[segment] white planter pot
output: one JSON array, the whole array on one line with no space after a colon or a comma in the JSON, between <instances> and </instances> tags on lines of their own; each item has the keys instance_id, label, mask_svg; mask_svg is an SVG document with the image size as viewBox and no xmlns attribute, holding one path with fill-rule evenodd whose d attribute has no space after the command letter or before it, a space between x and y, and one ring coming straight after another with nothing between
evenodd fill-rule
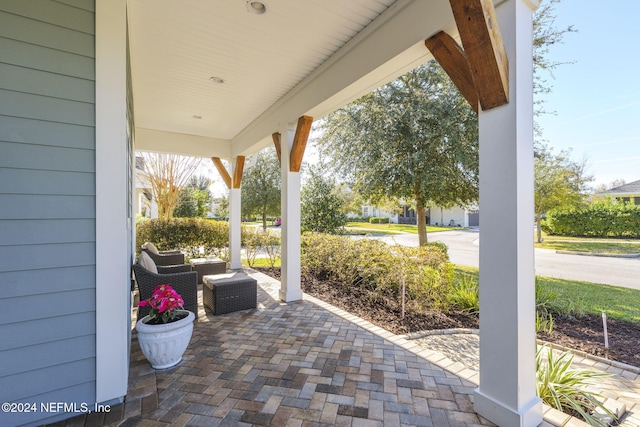
<instances>
[{"instance_id":1,"label":"white planter pot","mask_svg":"<svg viewBox=\"0 0 640 427\"><path fill-rule=\"evenodd\" d=\"M177 321L165 324L152 325L145 323L149 320L150 316L146 316L137 322L136 327L139 344L144 355L150 362L153 368L158 369L166 369L176 365L180 362L192 336L193 324L195 317L194 313L186 310L180 310L188 313L188 316Z\"/></svg>"}]
</instances>

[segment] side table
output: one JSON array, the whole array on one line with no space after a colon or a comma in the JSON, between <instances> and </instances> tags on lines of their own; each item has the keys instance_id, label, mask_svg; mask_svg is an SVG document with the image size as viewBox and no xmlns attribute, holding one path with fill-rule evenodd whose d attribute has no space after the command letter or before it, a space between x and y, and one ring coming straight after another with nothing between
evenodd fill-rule
<instances>
[{"instance_id":1,"label":"side table","mask_svg":"<svg viewBox=\"0 0 640 427\"><path fill-rule=\"evenodd\" d=\"M203 302L205 307L210 309L214 315L223 314L257 307L257 281L253 278L241 272L230 272L225 274L209 275L205 276L203 280Z\"/></svg>"},{"instance_id":2,"label":"side table","mask_svg":"<svg viewBox=\"0 0 640 427\"><path fill-rule=\"evenodd\" d=\"M206 275L222 274L226 273L226 262L216 257L212 257L210 258L194 258L189 261L191 266L192 270L197 272L198 280L198 284L202 284L202 278Z\"/></svg>"}]
</instances>

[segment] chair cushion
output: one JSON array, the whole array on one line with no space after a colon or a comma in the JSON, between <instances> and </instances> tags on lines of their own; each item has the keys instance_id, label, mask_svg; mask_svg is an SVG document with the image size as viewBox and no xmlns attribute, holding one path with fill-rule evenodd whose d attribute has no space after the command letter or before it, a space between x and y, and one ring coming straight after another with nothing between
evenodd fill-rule
<instances>
[{"instance_id":1,"label":"chair cushion","mask_svg":"<svg viewBox=\"0 0 640 427\"><path fill-rule=\"evenodd\" d=\"M160 253L154 244L150 242L147 242L142 245L142 248L157 255Z\"/></svg>"},{"instance_id":2,"label":"chair cushion","mask_svg":"<svg viewBox=\"0 0 640 427\"><path fill-rule=\"evenodd\" d=\"M138 261L140 265L141 266L147 270L155 274L158 274L158 270L156 264L153 260L147 253L143 251L141 253L139 257L139 261Z\"/></svg>"}]
</instances>

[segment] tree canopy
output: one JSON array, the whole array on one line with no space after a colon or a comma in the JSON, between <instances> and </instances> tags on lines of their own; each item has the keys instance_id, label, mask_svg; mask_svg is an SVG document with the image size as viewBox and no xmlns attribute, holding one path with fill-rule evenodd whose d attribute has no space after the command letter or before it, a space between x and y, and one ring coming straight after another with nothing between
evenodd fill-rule
<instances>
[{"instance_id":1,"label":"tree canopy","mask_svg":"<svg viewBox=\"0 0 640 427\"><path fill-rule=\"evenodd\" d=\"M242 181L242 212L243 216L251 216L255 215L260 217L263 223L263 228L266 229L266 224L267 216L280 216L281 200L280 184L281 180L280 171L280 165L274 149L267 149L261 151L256 154L256 160L254 165L244 171L244 175Z\"/></svg>"},{"instance_id":2,"label":"tree canopy","mask_svg":"<svg viewBox=\"0 0 640 427\"><path fill-rule=\"evenodd\" d=\"M537 226L537 240L541 243L541 218L543 214L552 209L564 209L578 206L584 199L587 189L587 185L593 178L585 173L585 161L579 162L571 160L567 151L563 151L556 155L549 147L540 146L534 161L534 208Z\"/></svg>"},{"instance_id":3,"label":"tree canopy","mask_svg":"<svg viewBox=\"0 0 640 427\"><path fill-rule=\"evenodd\" d=\"M178 195L182 189L186 187L189 180L201 163L200 158L184 156L172 154L164 154L145 152L140 153L142 160L143 176L147 183L151 189L152 195L158 206L158 214L160 218L172 218L178 201Z\"/></svg>"},{"instance_id":4,"label":"tree canopy","mask_svg":"<svg viewBox=\"0 0 640 427\"><path fill-rule=\"evenodd\" d=\"M322 125L323 133L318 142L320 153L332 159L335 171L354 184L354 190L373 203L390 198L403 198L415 201L418 218L420 244L426 243L425 208L431 204L439 205L466 204L478 200L478 137L477 116L436 61L430 61L328 116Z\"/></svg>"},{"instance_id":5,"label":"tree canopy","mask_svg":"<svg viewBox=\"0 0 640 427\"><path fill-rule=\"evenodd\" d=\"M311 231L332 234L340 234L347 222L345 211L346 202L340 186L335 184L335 180L322 174L324 168L321 164L309 169L308 177L301 191L301 226L304 231Z\"/></svg>"}]
</instances>

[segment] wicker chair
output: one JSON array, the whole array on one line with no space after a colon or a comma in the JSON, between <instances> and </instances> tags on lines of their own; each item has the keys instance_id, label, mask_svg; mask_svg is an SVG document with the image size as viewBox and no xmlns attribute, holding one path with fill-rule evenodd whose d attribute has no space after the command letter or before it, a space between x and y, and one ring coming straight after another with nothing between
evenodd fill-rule
<instances>
[{"instance_id":1,"label":"wicker chair","mask_svg":"<svg viewBox=\"0 0 640 427\"><path fill-rule=\"evenodd\" d=\"M180 294L184 301L184 309L193 312L197 319L198 313L197 280L197 273L191 270L191 266L187 264L168 266L157 266L158 274L153 273L142 266L137 259L132 268L134 273L140 296L140 300L144 300L150 298L156 286L163 284L168 284ZM150 308L147 306L138 307L137 319L138 320L149 314Z\"/></svg>"},{"instance_id":2,"label":"wicker chair","mask_svg":"<svg viewBox=\"0 0 640 427\"><path fill-rule=\"evenodd\" d=\"M177 250L159 251L151 242L146 242L142 247L142 251L145 252L153 259L157 266L165 266L183 264L185 259L184 255L181 251Z\"/></svg>"}]
</instances>

